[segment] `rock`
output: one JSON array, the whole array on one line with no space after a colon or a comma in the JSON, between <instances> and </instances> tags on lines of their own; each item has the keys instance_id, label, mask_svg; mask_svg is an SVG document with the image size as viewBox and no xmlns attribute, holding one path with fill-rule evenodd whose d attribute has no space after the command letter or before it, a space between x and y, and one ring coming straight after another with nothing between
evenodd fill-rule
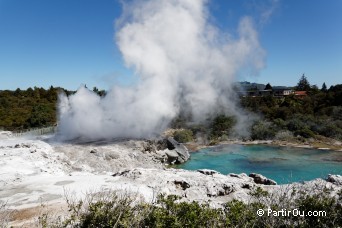
<instances>
[{"instance_id":1,"label":"rock","mask_svg":"<svg viewBox=\"0 0 342 228\"><path fill-rule=\"evenodd\" d=\"M176 180L175 179L174 183L177 187L181 187L182 189L183 190L187 190L185 189L190 188L190 184L185 181L181 180L182 181Z\"/></svg>"},{"instance_id":2,"label":"rock","mask_svg":"<svg viewBox=\"0 0 342 228\"><path fill-rule=\"evenodd\" d=\"M108 152L104 154L104 159L108 161L118 159L120 158L120 155L112 152Z\"/></svg>"},{"instance_id":3,"label":"rock","mask_svg":"<svg viewBox=\"0 0 342 228\"><path fill-rule=\"evenodd\" d=\"M337 185L342 185L342 176L340 175L335 175L329 174L326 180L327 181L333 183Z\"/></svg>"},{"instance_id":4,"label":"rock","mask_svg":"<svg viewBox=\"0 0 342 228\"><path fill-rule=\"evenodd\" d=\"M199 169L196 171L206 175L211 175L219 173L218 172L214 170L206 169Z\"/></svg>"},{"instance_id":5,"label":"rock","mask_svg":"<svg viewBox=\"0 0 342 228\"><path fill-rule=\"evenodd\" d=\"M23 143L21 145L22 148L29 148L33 145Z\"/></svg>"},{"instance_id":6,"label":"rock","mask_svg":"<svg viewBox=\"0 0 342 228\"><path fill-rule=\"evenodd\" d=\"M122 170L124 171L113 173L115 174L112 174L113 177L118 176L124 176L124 175L129 173L131 171L129 170Z\"/></svg>"},{"instance_id":7,"label":"rock","mask_svg":"<svg viewBox=\"0 0 342 228\"><path fill-rule=\"evenodd\" d=\"M255 183L253 178L248 176L246 173L237 174L233 173L227 174L228 177L231 177L239 179L246 182L250 182Z\"/></svg>"},{"instance_id":8,"label":"rock","mask_svg":"<svg viewBox=\"0 0 342 228\"><path fill-rule=\"evenodd\" d=\"M180 144L180 143L176 141L173 137L168 137L166 141L167 145L167 147L169 150L173 150L177 148Z\"/></svg>"},{"instance_id":9,"label":"rock","mask_svg":"<svg viewBox=\"0 0 342 228\"><path fill-rule=\"evenodd\" d=\"M94 154L98 153L98 150L97 149L93 149L89 152Z\"/></svg>"},{"instance_id":10,"label":"rock","mask_svg":"<svg viewBox=\"0 0 342 228\"><path fill-rule=\"evenodd\" d=\"M190 155L187 149L183 144L179 143L171 137L169 137L166 142L167 143L167 147L169 150L166 154L168 157L168 159L171 164L180 164L186 162L190 157ZM177 153L177 158L176 156ZM170 152L171 151L173 152Z\"/></svg>"},{"instance_id":11,"label":"rock","mask_svg":"<svg viewBox=\"0 0 342 228\"><path fill-rule=\"evenodd\" d=\"M277 183L273 180L269 179L262 175L260 174L253 173L249 174L249 176L250 178L251 176L256 184L271 185L277 185Z\"/></svg>"},{"instance_id":12,"label":"rock","mask_svg":"<svg viewBox=\"0 0 342 228\"><path fill-rule=\"evenodd\" d=\"M207 185L206 187L207 193L207 197L213 197L224 196L228 195L233 192L235 191L235 187L233 185L229 185L225 183L217 183L213 185Z\"/></svg>"},{"instance_id":13,"label":"rock","mask_svg":"<svg viewBox=\"0 0 342 228\"><path fill-rule=\"evenodd\" d=\"M146 140L143 146L144 152L149 152L149 153L153 152L152 153L157 151L157 146L156 146L154 141L150 140Z\"/></svg>"},{"instance_id":14,"label":"rock","mask_svg":"<svg viewBox=\"0 0 342 228\"><path fill-rule=\"evenodd\" d=\"M237 174L233 173L229 173L231 174L228 174L228 176L232 177L241 178L239 179L244 179L248 178L248 175L245 173Z\"/></svg>"},{"instance_id":15,"label":"rock","mask_svg":"<svg viewBox=\"0 0 342 228\"><path fill-rule=\"evenodd\" d=\"M241 185L241 188L246 189L251 189L252 187L250 184L246 183L245 183Z\"/></svg>"},{"instance_id":16,"label":"rock","mask_svg":"<svg viewBox=\"0 0 342 228\"><path fill-rule=\"evenodd\" d=\"M175 164L178 160L179 154L174 150L167 150L165 153L168 158L168 162L171 164Z\"/></svg>"}]
</instances>

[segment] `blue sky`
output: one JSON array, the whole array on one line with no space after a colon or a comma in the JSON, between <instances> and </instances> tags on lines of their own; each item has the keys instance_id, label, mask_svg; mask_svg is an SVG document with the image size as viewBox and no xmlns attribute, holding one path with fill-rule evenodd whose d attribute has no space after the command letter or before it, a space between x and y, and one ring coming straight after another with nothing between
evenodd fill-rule
<instances>
[{"instance_id":1,"label":"blue sky","mask_svg":"<svg viewBox=\"0 0 342 228\"><path fill-rule=\"evenodd\" d=\"M77 89L81 84L87 84L88 88L95 86L106 89L116 83L127 84L131 82L131 72L124 68L121 56L114 42L115 28L115 20L121 15L121 6L118 0L16 0L0 0L0 89L13 89L20 88L24 89L35 86L47 88L51 85L64 87L73 90ZM245 75L237 79L276 85L295 85L304 72L311 84L317 84L320 88L324 81L328 86L342 83L342 0L320 0L210 0L209 5L212 20L221 30L231 32L235 30L240 19L246 15L252 17L259 34L261 44L267 53L266 66L258 75Z\"/></svg>"}]
</instances>

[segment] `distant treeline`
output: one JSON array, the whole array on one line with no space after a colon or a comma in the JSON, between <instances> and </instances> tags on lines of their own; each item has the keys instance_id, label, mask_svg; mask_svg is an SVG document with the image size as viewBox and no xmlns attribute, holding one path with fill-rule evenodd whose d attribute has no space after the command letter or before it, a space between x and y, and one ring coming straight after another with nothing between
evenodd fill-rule
<instances>
[{"instance_id":1,"label":"distant treeline","mask_svg":"<svg viewBox=\"0 0 342 228\"><path fill-rule=\"evenodd\" d=\"M260 114L264 119L255 123L251 130L253 139L272 139L276 138L283 139L293 136L301 136L305 138L310 138L319 135L342 140L342 84L332 86L328 89L324 88L320 90L315 87L307 89L307 96L300 97L293 95L286 96L280 99L273 96L253 97L241 97L241 106L252 112Z\"/></svg>"},{"instance_id":2,"label":"distant treeline","mask_svg":"<svg viewBox=\"0 0 342 228\"><path fill-rule=\"evenodd\" d=\"M294 89L295 90L305 91L304 96L296 96L296 94L291 94L286 96L278 97L271 94L260 96L240 96L240 104L242 108L250 112L257 114L258 118L253 122L249 131L251 133L248 139L259 140L268 140L275 139L289 141L297 140L304 141L309 138L315 138L320 139L321 136L342 140L342 84L332 86L328 89L324 83L320 89L315 85L311 86L304 74ZM177 132L173 135L181 141L185 142L193 140L193 135L200 133L202 138L205 134L210 144L214 144L220 141L224 141L232 136L232 130L236 122L234 116L217 115L208 125L188 125L186 118L180 116L171 123L174 128L181 128L186 129ZM268 84L266 89L272 90L272 86Z\"/></svg>"},{"instance_id":3,"label":"distant treeline","mask_svg":"<svg viewBox=\"0 0 342 228\"><path fill-rule=\"evenodd\" d=\"M279 98L279 97L270 96L252 97L248 96L240 97L241 107L251 112L259 114L263 119L255 122L250 129L252 139L272 139L276 138L285 140L289 137L298 137L309 138L319 135L342 140L342 84L331 86L328 90L324 83L321 89L311 85L303 75L296 88L307 91L306 96L300 96L290 95ZM39 88L36 87L23 90L18 89L14 91L4 90L0 92L0 129L6 130L17 131L25 129L37 128L56 125L57 123L57 105L58 93L63 91L68 95L75 93L75 91L68 91L60 87L56 88L51 86L49 89ZM187 120L181 117L177 117L171 124L173 128L184 128L188 130L176 134L180 141L190 141L196 134L201 133L208 136L208 139L214 142L225 139L230 136L231 130L236 123L234 117L221 115L218 114L209 125L187 125ZM106 92L95 87L92 90L101 96L105 96Z\"/></svg>"},{"instance_id":4,"label":"distant treeline","mask_svg":"<svg viewBox=\"0 0 342 228\"><path fill-rule=\"evenodd\" d=\"M51 86L48 90L41 88L36 87L25 90L18 89L14 91L6 90L0 91L0 127L6 130L20 130L24 129L48 126L56 124L56 112L57 94L60 88L55 88Z\"/></svg>"},{"instance_id":5,"label":"distant treeline","mask_svg":"<svg viewBox=\"0 0 342 228\"><path fill-rule=\"evenodd\" d=\"M0 90L0 129L6 130L19 131L25 129L38 128L56 125L57 123L57 101L59 92L64 92L67 96L76 92L74 91L69 91L63 88L50 86L49 89L35 87L24 90L19 89L19 88L14 91L8 90ZM92 90L101 96L105 95L105 90L98 90L95 86Z\"/></svg>"}]
</instances>

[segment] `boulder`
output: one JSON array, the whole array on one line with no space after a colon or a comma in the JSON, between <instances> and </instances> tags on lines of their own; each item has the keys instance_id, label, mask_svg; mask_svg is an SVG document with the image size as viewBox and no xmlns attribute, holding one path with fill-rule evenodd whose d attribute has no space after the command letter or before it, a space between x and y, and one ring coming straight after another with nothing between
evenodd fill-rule
<instances>
[{"instance_id":1,"label":"boulder","mask_svg":"<svg viewBox=\"0 0 342 228\"><path fill-rule=\"evenodd\" d=\"M98 151L95 147L95 149L93 149L89 152L93 154L99 153L98 152Z\"/></svg>"},{"instance_id":2,"label":"boulder","mask_svg":"<svg viewBox=\"0 0 342 228\"><path fill-rule=\"evenodd\" d=\"M182 144L176 141L174 138L170 137L166 140L168 150L170 150L165 153L167 155L169 163L174 164L180 164L186 162L190 157L190 155L186 147Z\"/></svg>"},{"instance_id":3,"label":"boulder","mask_svg":"<svg viewBox=\"0 0 342 228\"><path fill-rule=\"evenodd\" d=\"M183 190L187 190L185 189L190 188L190 184L183 180L175 180L174 183L177 187L179 187Z\"/></svg>"},{"instance_id":4,"label":"boulder","mask_svg":"<svg viewBox=\"0 0 342 228\"><path fill-rule=\"evenodd\" d=\"M199 169L196 171L206 175L211 175L219 173L218 172L214 170L206 169Z\"/></svg>"},{"instance_id":5,"label":"boulder","mask_svg":"<svg viewBox=\"0 0 342 228\"><path fill-rule=\"evenodd\" d=\"M277 185L277 183L273 180L269 179L262 175L260 174L253 173L249 174L249 176L250 178L251 176L256 184L271 185Z\"/></svg>"},{"instance_id":6,"label":"boulder","mask_svg":"<svg viewBox=\"0 0 342 228\"><path fill-rule=\"evenodd\" d=\"M165 153L168 159L168 163L171 164L175 164L178 160L179 155L178 154L175 150L167 150Z\"/></svg>"},{"instance_id":7,"label":"boulder","mask_svg":"<svg viewBox=\"0 0 342 228\"><path fill-rule=\"evenodd\" d=\"M227 174L228 177L231 177L239 179L245 182L249 182L253 183L253 182L255 183L253 178L248 176L246 173L237 174L233 173Z\"/></svg>"},{"instance_id":8,"label":"boulder","mask_svg":"<svg viewBox=\"0 0 342 228\"><path fill-rule=\"evenodd\" d=\"M329 174L326 180L327 181L333 183L337 185L342 185L342 176L340 175L335 175Z\"/></svg>"},{"instance_id":9,"label":"boulder","mask_svg":"<svg viewBox=\"0 0 342 228\"><path fill-rule=\"evenodd\" d=\"M230 173L226 176L234 177L242 179L246 179L247 178L248 180L248 177L246 173L236 174L234 173Z\"/></svg>"}]
</instances>

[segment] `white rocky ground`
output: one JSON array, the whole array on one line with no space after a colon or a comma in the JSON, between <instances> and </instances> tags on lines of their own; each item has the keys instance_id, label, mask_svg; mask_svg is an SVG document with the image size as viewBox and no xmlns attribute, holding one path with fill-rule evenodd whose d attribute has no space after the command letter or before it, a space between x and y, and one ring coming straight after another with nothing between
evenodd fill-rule
<instances>
[{"instance_id":1,"label":"white rocky ground","mask_svg":"<svg viewBox=\"0 0 342 228\"><path fill-rule=\"evenodd\" d=\"M195 171L189 171L173 169L168 169L162 164L166 159L165 151L158 151L146 141L132 141L83 143L57 143L47 139L41 140L37 139L13 138L9 132L1 132L0 137L0 206L6 204L6 209L18 211L12 217L11 225L21 225L37 216L40 212L37 208L42 204L51 206L53 210L65 208L65 195L73 195L78 198L82 198L86 193L101 191L106 189L132 192L147 201L151 201L158 193L174 194L183 196L184 200L204 202L210 202L212 206L217 206L221 203L235 198L245 201L249 200L249 192L259 185L270 191L275 191L285 187L275 185L269 186L256 184L254 179L244 174L237 174L223 175L209 170ZM337 189L342 187L342 176L332 177L332 183L321 180L317 180L307 183L309 189L311 185L318 184Z\"/></svg>"}]
</instances>

